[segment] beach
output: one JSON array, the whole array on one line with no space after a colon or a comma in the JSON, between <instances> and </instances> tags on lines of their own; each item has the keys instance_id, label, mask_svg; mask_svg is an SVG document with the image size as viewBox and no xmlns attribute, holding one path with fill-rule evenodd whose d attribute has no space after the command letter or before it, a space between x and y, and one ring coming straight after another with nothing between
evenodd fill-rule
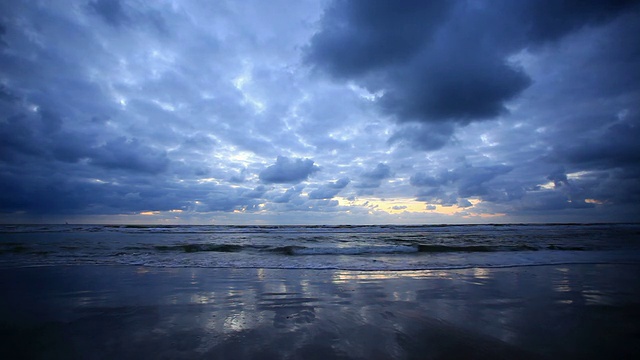
<instances>
[{"instance_id":1,"label":"beach","mask_svg":"<svg viewBox=\"0 0 640 360\"><path fill-rule=\"evenodd\" d=\"M640 355L640 302L639 265L609 264L557 265L405 271L363 271L296 269L173 268L95 265L15 267L0 269L0 321L0 358L111 359L458 359L516 358L567 359L634 358Z\"/></svg>"}]
</instances>

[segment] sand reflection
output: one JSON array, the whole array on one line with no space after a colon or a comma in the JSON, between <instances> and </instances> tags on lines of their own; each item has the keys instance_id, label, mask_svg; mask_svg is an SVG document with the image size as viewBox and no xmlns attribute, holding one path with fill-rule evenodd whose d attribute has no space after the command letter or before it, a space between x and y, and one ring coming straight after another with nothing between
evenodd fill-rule
<instances>
[{"instance_id":1,"label":"sand reflection","mask_svg":"<svg viewBox=\"0 0 640 360\"><path fill-rule=\"evenodd\" d=\"M554 266L505 269L476 269L394 272L310 271L266 269L153 269L86 267L14 270L4 276L5 304L2 318L6 327L4 337L14 339L15 347L36 358L45 358L31 344L46 344L44 351L65 355L88 358L98 349L105 358L305 358L524 358L540 349L544 352L539 358L598 358L623 354L620 350L637 336L639 287L636 281L637 267ZM604 328L617 334L594 346L592 339L601 338Z\"/></svg>"},{"instance_id":2,"label":"sand reflection","mask_svg":"<svg viewBox=\"0 0 640 360\"><path fill-rule=\"evenodd\" d=\"M335 283L342 283L354 281L375 281L391 279L404 278L424 279L431 278L451 278L451 272L446 270L426 270L404 271L368 271L364 272L336 270L333 275L332 280Z\"/></svg>"}]
</instances>

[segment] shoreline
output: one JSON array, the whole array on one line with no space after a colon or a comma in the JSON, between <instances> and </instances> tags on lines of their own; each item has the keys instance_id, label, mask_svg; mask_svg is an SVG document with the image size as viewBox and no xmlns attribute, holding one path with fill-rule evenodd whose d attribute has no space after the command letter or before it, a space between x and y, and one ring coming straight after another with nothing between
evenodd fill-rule
<instances>
[{"instance_id":1,"label":"shoreline","mask_svg":"<svg viewBox=\"0 0 640 360\"><path fill-rule=\"evenodd\" d=\"M10 268L0 268L0 288L5 295L0 302L1 357L31 357L76 358L91 357L158 358L301 358L419 358L569 358L634 357L640 354L640 345L634 345L640 326L640 285L636 280L640 264L572 264L513 267L391 271L202 268L159 268L122 265L80 265Z\"/></svg>"},{"instance_id":2,"label":"shoreline","mask_svg":"<svg viewBox=\"0 0 640 360\"><path fill-rule=\"evenodd\" d=\"M199 269L203 270L207 269L216 270L234 269L243 270L275 270L308 271L337 271L360 272L382 272L395 273L410 272L451 271L477 269L512 269L534 267L574 266L597 266L601 265L605 266L609 265L614 266L635 266L640 267L640 262L632 260L626 261L613 260L605 261L590 260L586 261L566 261L550 263L519 264L507 265L477 265L455 266L447 266L427 268L410 268L390 269L378 268L356 269L337 267L296 267L274 266L224 266L168 265L138 264L127 264L121 263L107 264L103 263L93 264L83 263L71 264L39 263L20 265L11 264L7 265L0 264L0 271L5 271L13 269L72 267L95 267L116 268L120 267L129 268L172 269Z\"/></svg>"}]
</instances>

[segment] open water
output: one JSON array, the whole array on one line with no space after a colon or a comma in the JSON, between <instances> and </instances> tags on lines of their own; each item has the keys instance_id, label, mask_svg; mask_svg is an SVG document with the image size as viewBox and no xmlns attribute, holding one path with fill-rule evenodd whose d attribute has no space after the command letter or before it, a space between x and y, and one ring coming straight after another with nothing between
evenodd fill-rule
<instances>
[{"instance_id":1,"label":"open water","mask_svg":"<svg viewBox=\"0 0 640 360\"><path fill-rule=\"evenodd\" d=\"M514 225L435 225L413 226L151 226L127 225L0 225L0 267L24 267L58 265L128 265L158 267L247 268L370 270L408 270L457 269L479 267L505 267L562 264L640 264L640 224L518 224Z\"/></svg>"}]
</instances>

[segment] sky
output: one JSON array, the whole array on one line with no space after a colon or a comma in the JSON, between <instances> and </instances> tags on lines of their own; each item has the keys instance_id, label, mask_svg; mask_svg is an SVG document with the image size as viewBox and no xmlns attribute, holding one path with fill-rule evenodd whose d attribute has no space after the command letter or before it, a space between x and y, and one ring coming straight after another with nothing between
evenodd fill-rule
<instances>
[{"instance_id":1,"label":"sky","mask_svg":"<svg viewBox=\"0 0 640 360\"><path fill-rule=\"evenodd\" d=\"M305 0L190 1L186 0L36 0L0 2L0 223L286 224L413 224L545 222L640 222L640 1L545 0L345 1Z\"/></svg>"}]
</instances>

